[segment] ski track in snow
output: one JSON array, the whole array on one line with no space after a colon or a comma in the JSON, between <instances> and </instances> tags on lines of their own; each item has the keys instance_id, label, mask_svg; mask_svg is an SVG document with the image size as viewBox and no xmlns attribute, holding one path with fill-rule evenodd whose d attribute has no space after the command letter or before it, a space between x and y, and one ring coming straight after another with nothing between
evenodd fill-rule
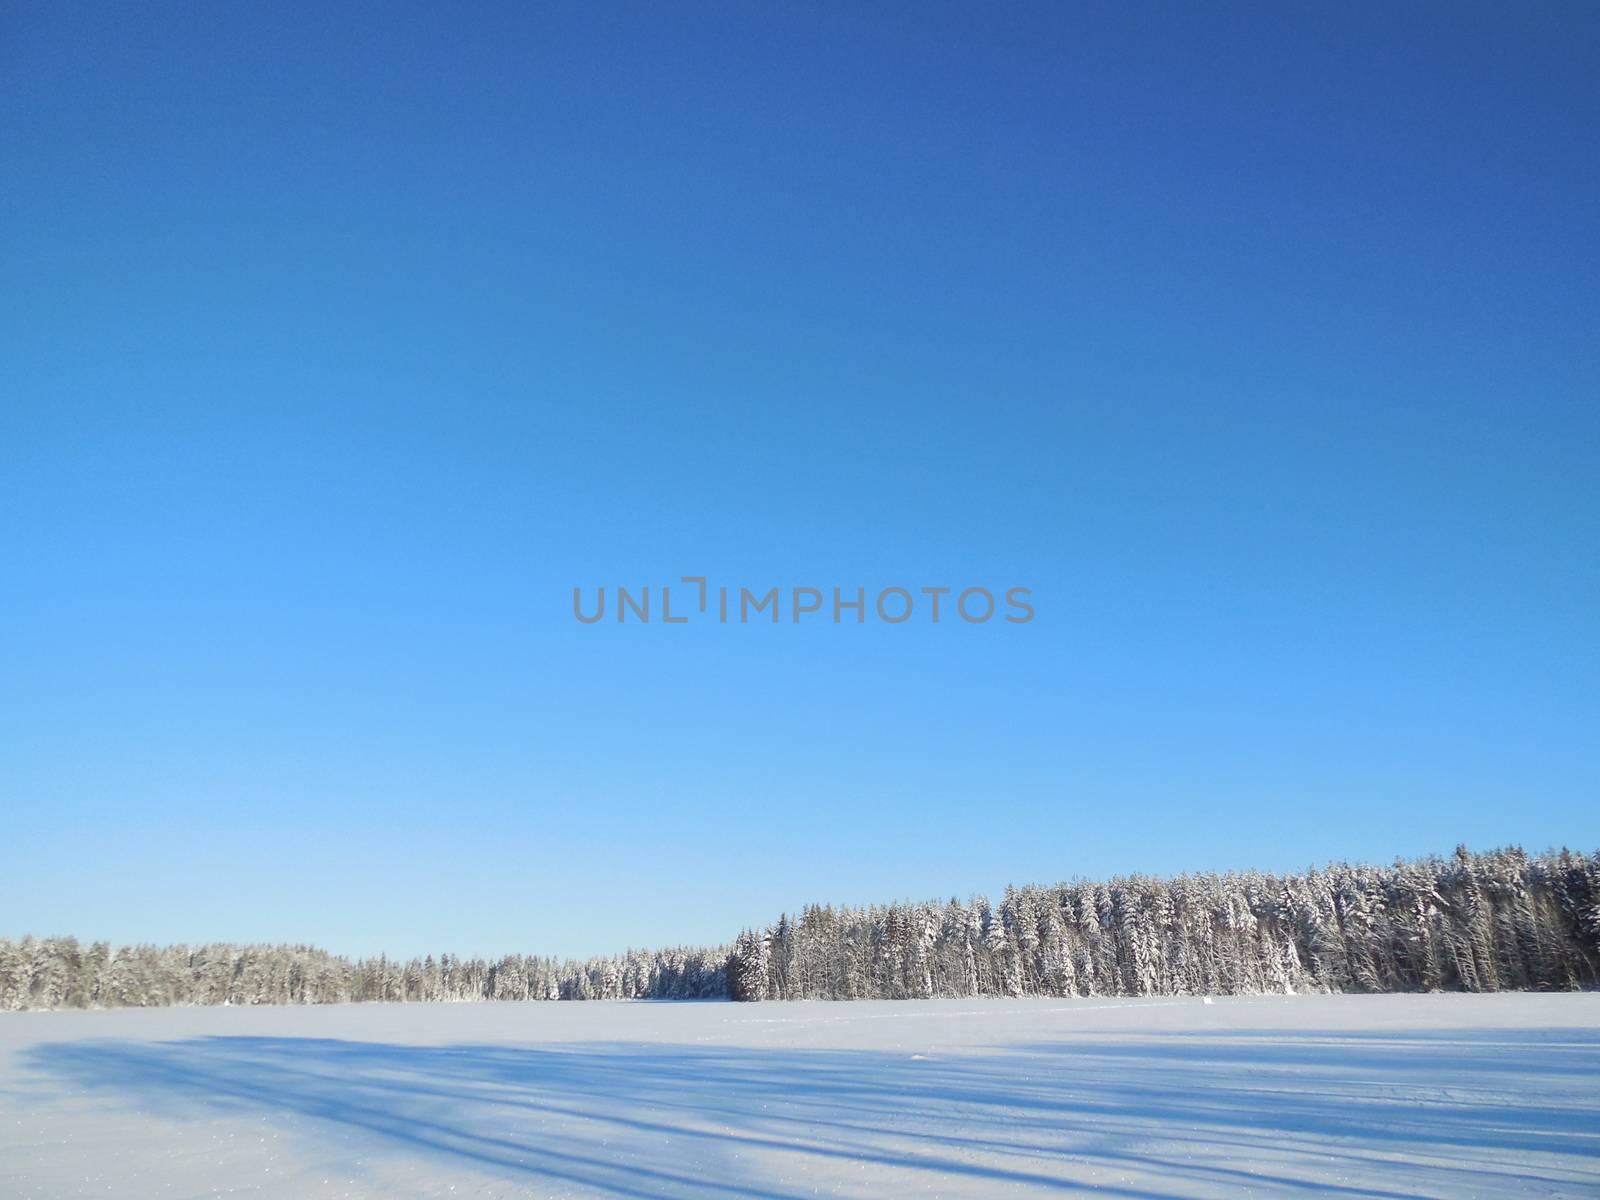
<instances>
[{"instance_id":1,"label":"ski track in snow","mask_svg":"<svg viewBox=\"0 0 1600 1200\"><path fill-rule=\"evenodd\" d=\"M1095 1194L1139 1200L1191 1197L1600 1197L1600 995L1447 995L804 1003L590 1003L379 1005L0 1014L0 1198L92 1196L421 1197L619 1196L623 1197L1000 1196Z\"/></svg>"}]
</instances>

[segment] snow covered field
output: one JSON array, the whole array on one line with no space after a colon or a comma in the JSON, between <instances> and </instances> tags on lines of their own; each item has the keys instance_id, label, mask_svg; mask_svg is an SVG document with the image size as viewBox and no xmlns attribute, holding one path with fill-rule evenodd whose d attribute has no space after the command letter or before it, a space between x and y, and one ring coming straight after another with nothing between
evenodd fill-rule
<instances>
[{"instance_id":1,"label":"snow covered field","mask_svg":"<svg viewBox=\"0 0 1600 1200\"><path fill-rule=\"evenodd\" d=\"M0 1196L529 1196L730 1197L1027 1195L1089 1190L1127 1198L1256 1195L1405 1197L1600 1196L1600 994L1124 1000L949 1001L783 1004L549 1003L152 1010L0 1014Z\"/></svg>"}]
</instances>

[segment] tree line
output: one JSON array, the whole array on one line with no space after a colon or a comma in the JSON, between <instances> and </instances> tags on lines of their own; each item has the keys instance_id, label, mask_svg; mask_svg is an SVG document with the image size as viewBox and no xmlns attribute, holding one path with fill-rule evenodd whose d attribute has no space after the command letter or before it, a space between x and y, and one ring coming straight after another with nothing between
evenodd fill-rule
<instances>
[{"instance_id":1,"label":"tree line","mask_svg":"<svg viewBox=\"0 0 1600 1200\"><path fill-rule=\"evenodd\" d=\"M376 1001L584 1000L589 999L705 999L726 997L727 948L642 951L581 961L512 954L493 961L445 954L404 961L383 957L349 960L309 946L225 944L111 947L106 941L84 945L72 937L24 938L18 942L0 941L0 1010L208 1005L307 1004Z\"/></svg>"},{"instance_id":2,"label":"tree line","mask_svg":"<svg viewBox=\"0 0 1600 1200\"><path fill-rule=\"evenodd\" d=\"M815 905L766 927L742 931L730 947L638 951L580 961L516 955L500 958L345 959L307 946L112 946L61 937L0 942L0 1009L216 1004L595 999L838 999L1009 996L1185 995L1315 992L1570 990L1600 986L1600 854L1527 854L1517 847L1473 855L1462 847L1451 856L1378 867L1339 864L1287 876L1255 872L1146 877L1008 888L997 906L985 898L847 908Z\"/></svg>"},{"instance_id":3,"label":"tree line","mask_svg":"<svg viewBox=\"0 0 1600 1200\"><path fill-rule=\"evenodd\" d=\"M1571 990L1600 984L1600 856L1565 852L1531 856L1516 848L1476 855L1459 848L1453 856L1379 867L1340 865L1282 876L1256 872L1127 878L1007 889L998 906L979 896L966 903L896 904L860 909L811 907L764 930L745 930L735 942L728 969L730 995L736 999L826 999L996 996L1188 995L1317 992Z\"/></svg>"}]
</instances>

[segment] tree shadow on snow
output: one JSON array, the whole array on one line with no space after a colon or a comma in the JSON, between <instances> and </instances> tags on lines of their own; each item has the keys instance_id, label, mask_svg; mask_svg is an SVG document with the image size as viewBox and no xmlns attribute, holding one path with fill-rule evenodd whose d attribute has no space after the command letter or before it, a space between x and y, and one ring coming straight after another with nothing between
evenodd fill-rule
<instances>
[{"instance_id":1,"label":"tree shadow on snow","mask_svg":"<svg viewBox=\"0 0 1600 1200\"><path fill-rule=\"evenodd\" d=\"M1600 1032L1578 1029L1537 1031L1119 1034L1082 1033L1070 1040L955 1054L629 1043L423 1046L277 1037L212 1037L170 1042L78 1041L42 1045L25 1053L29 1064L52 1081L175 1118L228 1115L290 1117L305 1126L362 1132L379 1143L524 1183L632 1197L745 1196L784 1200L840 1185L877 1194L889 1183L941 1193L1089 1191L1147 1200L1254 1189L1281 1194L1388 1197L1600 1192Z\"/></svg>"}]
</instances>

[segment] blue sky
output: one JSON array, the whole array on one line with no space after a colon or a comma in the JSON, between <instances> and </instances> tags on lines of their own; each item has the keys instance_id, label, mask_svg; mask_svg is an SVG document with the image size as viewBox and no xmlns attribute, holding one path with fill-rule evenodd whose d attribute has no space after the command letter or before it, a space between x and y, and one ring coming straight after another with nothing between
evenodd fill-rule
<instances>
[{"instance_id":1,"label":"blue sky","mask_svg":"<svg viewBox=\"0 0 1600 1200\"><path fill-rule=\"evenodd\" d=\"M1600 363L1596 334L1600 18L1590 6L1246 7L713 7L19 5L0 12L0 807L0 935L309 941L343 952L584 952L720 939L804 903L995 893L1008 881L1371 859L1501 844L1600 846ZM579 626L570 589L664 584L686 573L749 586L1031 586L1038 615L1030 625Z\"/></svg>"}]
</instances>

